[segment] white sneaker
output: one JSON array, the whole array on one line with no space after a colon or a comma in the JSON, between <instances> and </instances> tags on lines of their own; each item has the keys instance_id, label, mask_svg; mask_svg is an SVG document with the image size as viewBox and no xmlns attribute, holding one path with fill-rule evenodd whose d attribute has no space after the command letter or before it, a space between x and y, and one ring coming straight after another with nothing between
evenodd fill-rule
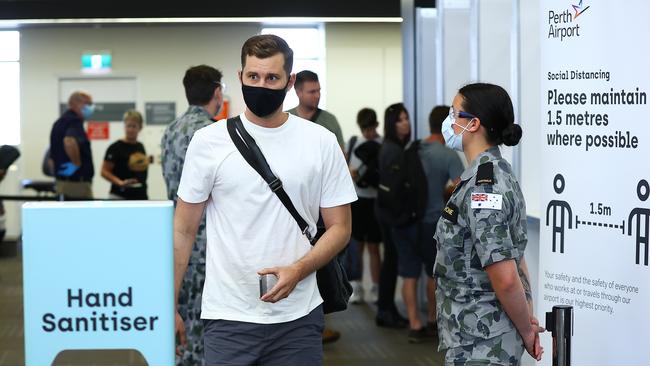
<instances>
[{"instance_id":1,"label":"white sneaker","mask_svg":"<svg viewBox=\"0 0 650 366\"><path fill-rule=\"evenodd\" d=\"M370 294L367 300L371 303L376 303L378 299L378 286L377 284L373 284L371 288Z\"/></svg>"},{"instance_id":2,"label":"white sneaker","mask_svg":"<svg viewBox=\"0 0 650 366\"><path fill-rule=\"evenodd\" d=\"M362 285L360 281L352 281L351 283L353 291L349 301L352 304L360 304L364 302L363 295L364 290Z\"/></svg>"}]
</instances>

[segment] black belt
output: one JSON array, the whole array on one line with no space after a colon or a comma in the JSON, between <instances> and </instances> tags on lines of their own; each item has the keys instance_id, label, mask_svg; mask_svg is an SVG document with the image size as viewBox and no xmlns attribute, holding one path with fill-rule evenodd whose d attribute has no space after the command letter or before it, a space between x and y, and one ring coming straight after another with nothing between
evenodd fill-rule
<instances>
[{"instance_id":1,"label":"black belt","mask_svg":"<svg viewBox=\"0 0 650 366\"><path fill-rule=\"evenodd\" d=\"M61 177L57 176L56 179L58 181L78 182L86 182L90 183L92 182L92 178L80 177Z\"/></svg>"}]
</instances>

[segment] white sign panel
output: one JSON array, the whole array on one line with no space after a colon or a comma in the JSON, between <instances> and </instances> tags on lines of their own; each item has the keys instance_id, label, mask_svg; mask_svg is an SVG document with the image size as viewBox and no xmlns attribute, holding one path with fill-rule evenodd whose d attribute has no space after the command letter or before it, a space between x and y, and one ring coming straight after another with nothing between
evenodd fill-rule
<instances>
[{"instance_id":1,"label":"white sign panel","mask_svg":"<svg viewBox=\"0 0 650 366\"><path fill-rule=\"evenodd\" d=\"M546 0L540 6L542 95L542 201L538 316L543 320L543 313L560 304L573 306L575 314L572 354L574 365L648 365L647 342L650 337L650 269L649 263L650 173L647 160L650 156L650 109L647 102L650 89L650 50L646 39L650 32L650 22L647 18L650 3L644 0L612 1ZM552 365L552 347L549 336L543 336L545 355L544 365Z\"/></svg>"}]
</instances>

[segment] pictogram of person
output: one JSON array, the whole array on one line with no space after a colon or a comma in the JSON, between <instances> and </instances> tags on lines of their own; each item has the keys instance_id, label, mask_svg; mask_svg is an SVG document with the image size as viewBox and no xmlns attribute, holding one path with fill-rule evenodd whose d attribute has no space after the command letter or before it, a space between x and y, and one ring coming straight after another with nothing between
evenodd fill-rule
<instances>
[{"instance_id":1,"label":"pictogram of person","mask_svg":"<svg viewBox=\"0 0 650 366\"><path fill-rule=\"evenodd\" d=\"M635 217L637 217L636 226L636 264L640 264L640 258L641 246L643 243L645 252L644 257L644 265L648 267L649 255L649 239L650 215L650 209L646 208L634 208L631 212L628 219L628 236L632 236L632 222ZM646 180L643 179L639 181L637 188L637 194L639 199L643 202L647 200L650 195L650 186Z\"/></svg>"},{"instance_id":2,"label":"pictogram of person","mask_svg":"<svg viewBox=\"0 0 650 366\"><path fill-rule=\"evenodd\" d=\"M566 201L553 200L548 203L546 214L546 226L549 226L549 215L552 207L553 211L553 219L552 232L553 238L552 251L556 253L556 240L559 234L560 249L560 253L564 253L565 211L568 215L568 228L572 230L572 212L570 206ZM562 193L565 187L565 180L561 174L557 174L554 178L554 190L558 195ZM558 224L558 215L557 208L561 209L559 213L560 218Z\"/></svg>"}]
</instances>

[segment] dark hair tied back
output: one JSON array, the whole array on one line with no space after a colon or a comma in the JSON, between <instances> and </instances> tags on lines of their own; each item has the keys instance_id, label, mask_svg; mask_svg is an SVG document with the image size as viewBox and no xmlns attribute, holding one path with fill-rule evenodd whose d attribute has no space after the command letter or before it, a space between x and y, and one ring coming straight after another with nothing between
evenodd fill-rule
<instances>
[{"instance_id":1,"label":"dark hair tied back","mask_svg":"<svg viewBox=\"0 0 650 366\"><path fill-rule=\"evenodd\" d=\"M508 146L514 146L518 144L522 136L522 128L517 124L510 124L502 130L501 137L504 144Z\"/></svg>"},{"instance_id":2,"label":"dark hair tied back","mask_svg":"<svg viewBox=\"0 0 650 366\"><path fill-rule=\"evenodd\" d=\"M514 123L514 111L511 99L505 89L497 85L485 83L476 83L466 85L459 89L459 93L463 98L462 106L466 112L480 119L481 125L485 127L488 142L493 145L497 145L504 144L508 146L512 146L517 145L522 135L522 128Z\"/></svg>"}]
</instances>

